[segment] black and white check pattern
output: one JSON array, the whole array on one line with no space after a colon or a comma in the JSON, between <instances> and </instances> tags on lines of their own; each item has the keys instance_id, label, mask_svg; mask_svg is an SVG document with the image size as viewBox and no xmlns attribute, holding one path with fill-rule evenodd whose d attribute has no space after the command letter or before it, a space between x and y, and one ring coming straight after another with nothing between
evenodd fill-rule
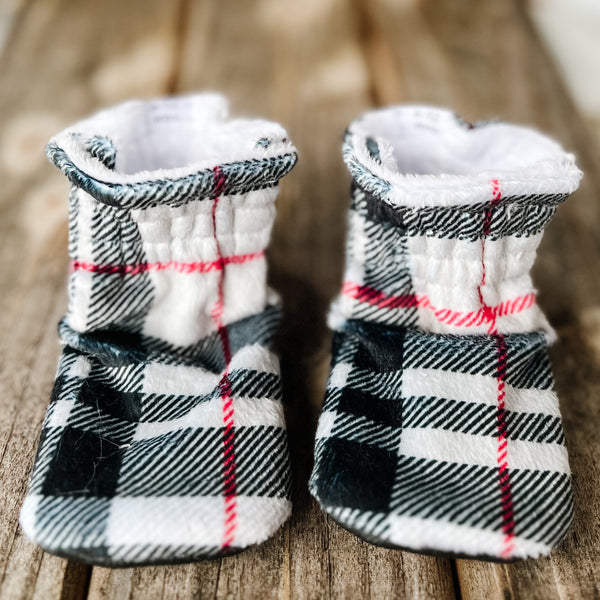
<instances>
[{"instance_id":1,"label":"black and white check pattern","mask_svg":"<svg viewBox=\"0 0 600 600\"><path fill-rule=\"evenodd\" d=\"M328 318L335 332L330 378L316 436L315 463L309 488L325 510L343 526L373 543L418 551L503 560L546 555L566 533L573 514L568 456L546 348L554 334L537 305L529 272L544 229L565 197L576 188L580 176L571 159L556 144L534 132L500 124L482 124L473 130L448 112L424 107L398 107L370 113L352 125L345 138L344 157L354 179L349 218L345 280ZM477 172L472 145L506 148L512 136L523 145L522 151L554 163L554 170L542 165L507 171L499 155L500 176ZM473 161L473 175L434 176L462 158ZM411 172L435 174L403 176L403 168Z\"/></svg>"},{"instance_id":2,"label":"black and white check pattern","mask_svg":"<svg viewBox=\"0 0 600 600\"><path fill-rule=\"evenodd\" d=\"M266 287L265 251L273 220L277 182L295 163L295 151L278 126L261 122L226 122L221 100L209 94L194 97L123 105L75 126L49 143L48 154L70 178L69 249L72 269L69 285L69 311L58 327L64 347L42 432L30 487L21 512L21 525L29 537L50 552L91 563L114 566L180 562L226 554L263 541L273 534L290 515L291 478L281 394L279 362L272 345L280 314L278 297ZM149 163L174 160L168 153L181 151L168 144L169 135L180 146L183 132L194 131L196 121L220 122L221 131L208 130L196 143L222 147L234 153L248 146L246 160L191 166L187 172L145 172L146 181L129 181L124 153L140 152ZM256 170L263 161L270 163L262 179ZM151 148L154 134L166 147ZM196 160L191 143L187 162ZM130 140L121 133L129 129L135 133ZM228 174L238 187L228 189Z\"/></svg>"},{"instance_id":3,"label":"black and white check pattern","mask_svg":"<svg viewBox=\"0 0 600 600\"><path fill-rule=\"evenodd\" d=\"M468 556L500 558L505 537L502 499L498 488L496 378L496 345L493 337L428 334L412 329L388 329L349 320L344 331L335 334L332 368L318 430L311 490L327 512L342 525L373 543L429 552L444 552ZM563 536L571 521L573 511L567 453L543 335L508 335L506 433L509 449L509 474L514 515L514 558L546 554Z\"/></svg>"}]
</instances>

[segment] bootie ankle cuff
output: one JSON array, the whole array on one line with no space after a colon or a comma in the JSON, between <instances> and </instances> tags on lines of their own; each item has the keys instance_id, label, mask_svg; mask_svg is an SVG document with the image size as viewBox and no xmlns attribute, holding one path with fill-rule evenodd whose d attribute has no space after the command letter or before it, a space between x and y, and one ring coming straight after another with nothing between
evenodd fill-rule
<instances>
[{"instance_id":1,"label":"bootie ankle cuff","mask_svg":"<svg viewBox=\"0 0 600 600\"><path fill-rule=\"evenodd\" d=\"M73 183L69 199L69 252L71 260L68 312L58 328L64 345L28 494L21 513L21 524L28 536L50 552L83 561L114 566L182 562L232 552L267 539L290 514L290 472L277 357L272 342L279 319L279 297L266 287L266 250L274 217L278 180L293 167L297 154L279 125L258 120L228 120L223 98L213 95L129 103L104 111L56 136L47 147L48 156Z\"/></svg>"},{"instance_id":2,"label":"bootie ankle cuff","mask_svg":"<svg viewBox=\"0 0 600 600\"><path fill-rule=\"evenodd\" d=\"M536 195L568 195L577 189L582 175L574 162L574 157L553 140L530 128L499 122L466 123L451 111L434 107L405 105L368 112L352 123L346 132L343 147L344 160L355 182L366 191L396 208L432 208L490 203L490 181L497 180L502 190L502 198L527 197L534 203Z\"/></svg>"},{"instance_id":3,"label":"bootie ankle cuff","mask_svg":"<svg viewBox=\"0 0 600 600\"><path fill-rule=\"evenodd\" d=\"M227 101L219 94L199 94L151 101L131 101L100 112L68 128L50 140L46 149L49 159L60 168L75 186L108 205L125 208L146 208L150 206L178 206L195 199L237 194L276 186L280 178L292 169L297 159L296 151L283 128L276 123L258 119L229 118ZM215 169L219 169L219 177L215 176Z\"/></svg>"},{"instance_id":4,"label":"bootie ankle cuff","mask_svg":"<svg viewBox=\"0 0 600 600\"><path fill-rule=\"evenodd\" d=\"M468 125L449 112L427 107L397 107L368 114L350 126L344 141L344 158L354 179L348 229L346 268L341 294L332 306L329 321L335 330L332 367L317 435L310 489L326 511L342 525L374 543L413 550L509 561L547 553L563 537L573 516L569 466L546 347L554 334L535 302L535 291L529 274L543 230L560 204L577 186L581 175L570 157L556 143L532 130L498 123Z\"/></svg>"},{"instance_id":5,"label":"bootie ankle cuff","mask_svg":"<svg viewBox=\"0 0 600 600\"><path fill-rule=\"evenodd\" d=\"M342 294L330 313L330 323L335 329L350 317L399 326L409 326L432 332L470 335L493 332L512 333L543 330L552 341L554 334L538 307L530 273L543 232L561 202L577 187L582 174L557 143L530 129L499 123L468 125L448 111L419 107L403 107L371 112L351 125L344 141L344 159L354 179L353 203L349 225L346 272Z\"/></svg>"}]
</instances>

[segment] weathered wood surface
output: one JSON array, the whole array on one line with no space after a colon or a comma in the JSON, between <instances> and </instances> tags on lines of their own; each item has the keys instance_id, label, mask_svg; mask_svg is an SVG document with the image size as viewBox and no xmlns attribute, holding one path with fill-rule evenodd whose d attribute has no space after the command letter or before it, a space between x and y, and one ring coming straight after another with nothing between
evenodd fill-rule
<instances>
[{"instance_id":1,"label":"weathered wood surface","mask_svg":"<svg viewBox=\"0 0 600 600\"><path fill-rule=\"evenodd\" d=\"M0 598L258 598L600 598L600 324L599 237L600 156L517 0L402 0L304 0L108 1L16 0L6 4L0 59L0 331ZM56 130L93 110L133 96L144 97L212 88L228 94L236 112L265 116L282 122L301 151L298 166L283 183L270 258L272 283L282 292L286 309L282 334L282 358L295 480L294 513L290 522L269 542L229 558L190 565L120 570L91 568L47 555L28 542L16 523L59 353L55 324L66 305L66 184L43 159L42 145ZM575 152L586 175L581 190L561 208L543 241L535 271L541 303L561 337L552 354L573 472L576 501L576 524L563 544L547 559L505 565L434 558L373 547L338 527L319 511L305 489L311 465L312 441L328 368L330 336L323 317L341 278L348 184L339 149L343 129L354 116L374 105L416 101L448 105L467 118L476 120L493 116L534 125L554 135Z\"/></svg>"}]
</instances>

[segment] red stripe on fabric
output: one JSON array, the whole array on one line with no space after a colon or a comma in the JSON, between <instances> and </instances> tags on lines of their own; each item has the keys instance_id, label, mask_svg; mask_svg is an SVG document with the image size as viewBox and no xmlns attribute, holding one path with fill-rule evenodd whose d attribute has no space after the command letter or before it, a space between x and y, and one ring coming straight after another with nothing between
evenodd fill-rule
<instances>
[{"instance_id":1,"label":"red stripe on fabric","mask_svg":"<svg viewBox=\"0 0 600 600\"><path fill-rule=\"evenodd\" d=\"M360 301L382 308L398 308L415 307L418 305L417 296L411 294L398 296L388 295L383 292L371 287L347 281L343 284L342 293Z\"/></svg>"},{"instance_id":2,"label":"red stripe on fabric","mask_svg":"<svg viewBox=\"0 0 600 600\"><path fill-rule=\"evenodd\" d=\"M387 309L419 307L431 310L439 321L446 324L461 327L469 327L482 325L497 317L517 314L533 306L536 296L532 293L505 301L494 307L484 306L477 311L465 312L436 308L427 296L411 294L395 296L386 294L371 287L347 281L342 288L342 294L357 300L361 302Z\"/></svg>"},{"instance_id":3,"label":"red stripe on fabric","mask_svg":"<svg viewBox=\"0 0 600 600\"><path fill-rule=\"evenodd\" d=\"M227 264L246 262L240 257L223 258L217 234L217 226L216 211L225 183L225 178L220 167L215 167L213 171L215 187L215 198L213 202L211 214L218 259L214 262L218 263L219 278L217 285L217 300L211 314L217 329L226 365L223 375L219 384L222 407L223 422L224 430L223 434L224 520L224 533L221 547L224 551L233 545L237 523L237 494L235 444L235 417L231 383L229 377L229 373L232 356L229 336L223 322L224 302L224 269Z\"/></svg>"},{"instance_id":4,"label":"red stripe on fabric","mask_svg":"<svg viewBox=\"0 0 600 600\"><path fill-rule=\"evenodd\" d=\"M232 264L240 264L264 257L265 253L263 250L258 252L242 255L237 255L226 257L221 257L217 260L213 261L186 263L175 261L148 263L143 263L128 265L104 265L91 263L80 261L71 261L71 267L74 271L82 270L94 273L105 274L135 275L147 272L153 272L167 270L173 270L183 274L194 273L205 273L217 270L221 270L225 265Z\"/></svg>"},{"instance_id":5,"label":"red stripe on fabric","mask_svg":"<svg viewBox=\"0 0 600 600\"><path fill-rule=\"evenodd\" d=\"M507 424L505 407L507 358L507 346L505 337L498 333L497 322L497 317L507 314L513 314L531 306L534 301L533 294L507 301L496 307L488 307L484 301L482 288L486 283L486 271L485 248L486 240L490 233L493 210L499 202L502 196L499 181L494 179L490 182L492 186L492 200L486 209L484 219L481 260L482 268L482 276L478 291L480 301L485 315L485 319L489 324L489 334L496 337L497 351L497 366L496 370L497 388L497 411L496 420L498 435L497 457L498 479L500 488L503 540L500 556L506 560L513 555L515 533L514 510L508 462Z\"/></svg>"},{"instance_id":6,"label":"red stripe on fabric","mask_svg":"<svg viewBox=\"0 0 600 600\"><path fill-rule=\"evenodd\" d=\"M501 557L507 559L512 556L514 549L515 528L513 498L508 463L508 457L507 428L505 402L506 386L507 347L505 337L498 334L497 339L497 351L498 355L497 362L497 419L498 441L497 459L501 501L502 523L502 530L504 534Z\"/></svg>"}]
</instances>

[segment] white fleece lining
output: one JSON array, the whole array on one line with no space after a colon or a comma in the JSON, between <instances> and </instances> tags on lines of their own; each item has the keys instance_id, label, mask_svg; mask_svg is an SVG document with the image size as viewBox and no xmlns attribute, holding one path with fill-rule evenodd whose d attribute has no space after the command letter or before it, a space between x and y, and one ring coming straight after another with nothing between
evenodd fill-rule
<instances>
[{"instance_id":1,"label":"white fleece lining","mask_svg":"<svg viewBox=\"0 0 600 600\"><path fill-rule=\"evenodd\" d=\"M106 183L127 184L166 179L178 179L221 164L246 160L272 158L295 150L283 128L276 123L260 119L228 119L228 106L225 98L212 92L188 96L148 101L131 101L101 112L64 130L50 141L65 151L75 166L92 178ZM116 166L114 170L108 168L99 160L88 153L82 139L72 134L88 137L98 135L110 138L116 149ZM266 148L256 143L263 138L271 142Z\"/></svg>"},{"instance_id":2,"label":"white fleece lining","mask_svg":"<svg viewBox=\"0 0 600 600\"><path fill-rule=\"evenodd\" d=\"M470 129L463 125L451 111L427 106L398 106L368 113L352 124L349 130L354 158L376 177L392 185L387 201L400 206L438 206L471 204L488 201L492 198L491 180L498 180L502 196L542 194L569 194L577 188L582 174L575 165L573 155L565 152L556 142L530 128L500 123L490 123ZM374 159L367 149L366 142L369 137L375 140L379 147L381 163Z\"/></svg>"}]
</instances>

